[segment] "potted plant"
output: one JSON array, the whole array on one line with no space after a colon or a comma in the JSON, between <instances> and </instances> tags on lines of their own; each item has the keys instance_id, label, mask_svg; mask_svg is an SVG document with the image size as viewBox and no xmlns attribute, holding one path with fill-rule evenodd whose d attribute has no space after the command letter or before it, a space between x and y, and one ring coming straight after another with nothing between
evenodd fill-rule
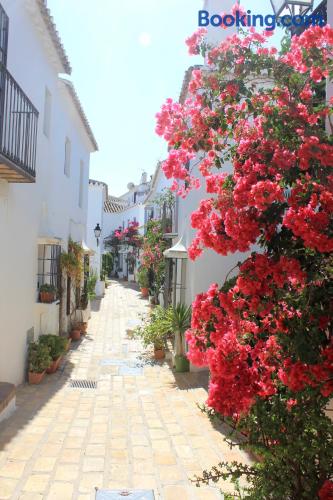
<instances>
[{"instance_id":1,"label":"potted plant","mask_svg":"<svg viewBox=\"0 0 333 500\"><path fill-rule=\"evenodd\" d=\"M138 276L137 274L139 284L141 289L141 293L144 298L147 298L149 295L149 280L148 271L145 267L141 266L138 271Z\"/></svg>"},{"instance_id":2,"label":"potted plant","mask_svg":"<svg viewBox=\"0 0 333 500\"><path fill-rule=\"evenodd\" d=\"M75 341L76 341L80 340L81 336L81 329L79 324L78 323L74 323L72 326L71 333L70 335L72 340Z\"/></svg>"},{"instance_id":3,"label":"potted plant","mask_svg":"<svg viewBox=\"0 0 333 500\"><path fill-rule=\"evenodd\" d=\"M29 372L29 384L39 384L42 380L45 374L46 369L50 366L52 360L50 354L49 347L41 343L32 342L29 346L28 356Z\"/></svg>"},{"instance_id":4,"label":"potted plant","mask_svg":"<svg viewBox=\"0 0 333 500\"><path fill-rule=\"evenodd\" d=\"M176 307L172 309L172 325L175 336L175 371L180 373L189 371L189 362L186 356L185 331L189 328L190 324L191 314L191 308L182 303L178 303Z\"/></svg>"},{"instance_id":5,"label":"potted plant","mask_svg":"<svg viewBox=\"0 0 333 500\"><path fill-rule=\"evenodd\" d=\"M154 355L155 359L163 359L165 356L165 345L167 336L171 333L172 327L171 309L165 309L159 305L152 312L149 318L145 320L143 324L138 327L134 330L134 335L141 337L142 340L145 347L152 345L154 348Z\"/></svg>"},{"instance_id":6,"label":"potted plant","mask_svg":"<svg viewBox=\"0 0 333 500\"><path fill-rule=\"evenodd\" d=\"M46 372L49 374L55 373L59 366L62 356L66 350L67 340L63 337L58 336L54 335L42 335L39 339L40 343L47 346L49 349L49 351L52 361L50 365L47 369Z\"/></svg>"},{"instance_id":7,"label":"potted plant","mask_svg":"<svg viewBox=\"0 0 333 500\"><path fill-rule=\"evenodd\" d=\"M55 301L56 297L56 287L50 284L42 284L39 290L40 302L45 303L51 303Z\"/></svg>"},{"instance_id":8,"label":"potted plant","mask_svg":"<svg viewBox=\"0 0 333 500\"><path fill-rule=\"evenodd\" d=\"M70 239L68 243L68 253L62 252L60 259L61 268L74 282L79 287L83 276L83 249L81 245L77 243Z\"/></svg>"},{"instance_id":9,"label":"potted plant","mask_svg":"<svg viewBox=\"0 0 333 500\"><path fill-rule=\"evenodd\" d=\"M154 357L156 360L160 360L165 358L165 339L161 339L157 338L154 343Z\"/></svg>"}]
</instances>

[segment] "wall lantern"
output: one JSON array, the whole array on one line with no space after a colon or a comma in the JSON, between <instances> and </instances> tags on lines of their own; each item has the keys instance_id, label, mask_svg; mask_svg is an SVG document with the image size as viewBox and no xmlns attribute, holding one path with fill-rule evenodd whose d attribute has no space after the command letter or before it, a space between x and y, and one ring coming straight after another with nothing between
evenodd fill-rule
<instances>
[{"instance_id":1,"label":"wall lantern","mask_svg":"<svg viewBox=\"0 0 333 500\"><path fill-rule=\"evenodd\" d=\"M99 241L101 234L102 231L101 230L99 223L97 223L95 229L94 227L94 232L97 242L97 248L99 245Z\"/></svg>"},{"instance_id":2,"label":"wall lantern","mask_svg":"<svg viewBox=\"0 0 333 500\"><path fill-rule=\"evenodd\" d=\"M312 10L313 6L314 0L270 0L274 13L278 17L285 15L290 15L294 16L301 15L305 15L308 11Z\"/></svg>"},{"instance_id":3,"label":"wall lantern","mask_svg":"<svg viewBox=\"0 0 333 500\"><path fill-rule=\"evenodd\" d=\"M182 237L174 246L164 251L164 257L171 259L187 259L188 257L188 253L186 248L183 244L182 241Z\"/></svg>"}]
</instances>

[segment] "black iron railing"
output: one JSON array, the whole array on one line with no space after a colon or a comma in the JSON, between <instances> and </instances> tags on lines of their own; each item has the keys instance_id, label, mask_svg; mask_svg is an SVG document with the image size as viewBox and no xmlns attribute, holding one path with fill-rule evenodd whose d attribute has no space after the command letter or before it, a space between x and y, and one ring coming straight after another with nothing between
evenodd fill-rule
<instances>
[{"instance_id":1,"label":"black iron railing","mask_svg":"<svg viewBox=\"0 0 333 500\"><path fill-rule=\"evenodd\" d=\"M0 65L0 72L0 154L31 176L35 178L36 146L37 138L38 112L21 88L5 67L6 66Z\"/></svg>"},{"instance_id":2,"label":"black iron railing","mask_svg":"<svg viewBox=\"0 0 333 500\"><path fill-rule=\"evenodd\" d=\"M1 4L0 5L0 63L6 66L7 62L8 37L9 21L9 19L6 13Z\"/></svg>"}]
</instances>

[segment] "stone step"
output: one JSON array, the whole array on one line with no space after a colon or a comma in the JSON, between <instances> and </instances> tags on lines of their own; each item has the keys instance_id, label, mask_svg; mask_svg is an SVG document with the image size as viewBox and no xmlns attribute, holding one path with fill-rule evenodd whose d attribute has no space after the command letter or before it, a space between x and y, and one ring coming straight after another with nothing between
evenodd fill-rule
<instances>
[{"instance_id":1,"label":"stone step","mask_svg":"<svg viewBox=\"0 0 333 500\"><path fill-rule=\"evenodd\" d=\"M15 409L16 397L16 389L15 385L10 383L4 382L0 382L0 422L5 419L9 417Z\"/></svg>"}]
</instances>

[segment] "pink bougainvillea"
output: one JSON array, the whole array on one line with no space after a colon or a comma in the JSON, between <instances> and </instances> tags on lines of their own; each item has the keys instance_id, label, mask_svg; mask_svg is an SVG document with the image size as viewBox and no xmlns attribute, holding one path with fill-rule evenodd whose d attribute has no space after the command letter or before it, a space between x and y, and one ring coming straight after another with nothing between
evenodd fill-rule
<instances>
[{"instance_id":1,"label":"pink bougainvillea","mask_svg":"<svg viewBox=\"0 0 333 500\"><path fill-rule=\"evenodd\" d=\"M212 284L207 292L199 294L194 301L191 327L187 333L188 357L196 365L210 367L208 406L219 414L244 424L258 450L266 449L265 465L260 472L266 479L272 462L285 471L286 484L282 486L272 467L270 483L280 496L271 496L272 488L260 489L258 480L253 491L262 493L250 498L313 498L328 499L332 497L332 429L324 413L328 398L333 396L332 282L333 218L333 177L332 100L325 99L325 79L333 76L333 28L313 26L291 40L281 53L268 44L269 32L258 33L252 28L244 34L233 34L214 47L207 46L204 31L200 31L187 40L190 54L204 54L206 65L193 71L186 99L180 104L168 99L157 116L157 133L167 141L169 154L162 167L166 177L173 180L173 189L183 196L189 196L191 190L203 186L207 191L191 215L191 224L196 233L189 249L190 259L197 259L207 247L222 255L261 248L239 265L239 274L222 284ZM291 432L300 429L297 454L293 455ZM319 436L312 434L314 417ZM319 434L327 436L325 442L320 441ZM256 468L252 477L260 477Z\"/></svg>"}]
</instances>

